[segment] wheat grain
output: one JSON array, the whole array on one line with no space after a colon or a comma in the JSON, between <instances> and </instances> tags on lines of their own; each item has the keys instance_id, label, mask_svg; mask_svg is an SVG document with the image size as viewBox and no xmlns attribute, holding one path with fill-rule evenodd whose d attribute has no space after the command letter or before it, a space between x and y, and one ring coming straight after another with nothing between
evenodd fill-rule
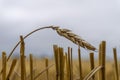
<instances>
[{"instance_id":1,"label":"wheat grain","mask_svg":"<svg viewBox=\"0 0 120 80\"><path fill-rule=\"evenodd\" d=\"M65 29L61 29L58 27L52 27L53 30L57 30L56 31L59 35L64 37L68 39L74 43L80 46L89 50L91 50L95 51L96 49L96 48L86 41L79 36L71 32L71 30Z\"/></svg>"}]
</instances>

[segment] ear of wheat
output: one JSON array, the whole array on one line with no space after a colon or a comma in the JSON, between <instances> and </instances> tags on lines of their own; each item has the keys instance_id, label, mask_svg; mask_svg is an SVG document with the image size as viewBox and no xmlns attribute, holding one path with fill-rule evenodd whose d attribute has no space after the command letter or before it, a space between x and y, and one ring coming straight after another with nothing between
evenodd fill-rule
<instances>
[{"instance_id":1,"label":"ear of wheat","mask_svg":"<svg viewBox=\"0 0 120 80\"><path fill-rule=\"evenodd\" d=\"M46 26L48 27L43 27L36 29L29 33L25 36L22 38L25 39L31 35L32 34L40 30L45 29L52 28L50 29L56 30L56 31L59 35L64 37L68 39L79 46L80 46L89 50L91 50L95 51L96 49L96 48L81 38L77 35L71 32L70 30L66 29L61 29L57 26ZM11 51L9 55L8 54L7 62L15 50L21 42L20 40L14 47Z\"/></svg>"},{"instance_id":2,"label":"ear of wheat","mask_svg":"<svg viewBox=\"0 0 120 80\"><path fill-rule=\"evenodd\" d=\"M56 31L59 35L64 37L68 39L79 46L80 46L89 50L91 50L95 51L96 49L96 48L86 41L79 36L71 32L71 30L65 29L61 29L58 27L54 27L51 29L55 30L56 30Z\"/></svg>"}]
</instances>

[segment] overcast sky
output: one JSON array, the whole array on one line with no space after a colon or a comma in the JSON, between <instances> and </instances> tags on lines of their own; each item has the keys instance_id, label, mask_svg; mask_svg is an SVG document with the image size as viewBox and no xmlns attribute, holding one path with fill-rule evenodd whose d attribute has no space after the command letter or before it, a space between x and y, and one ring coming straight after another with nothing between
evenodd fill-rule
<instances>
[{"instance_id":1,"label":"overcast sky","mask_svg":"<svg viewBox=\"0 0 120 80\"><path fill-rule=\"evenodd\" d=\"M79 35L84 39L89 42L93 45L98 48L100 41L105 40L107 41L107 56L110 57L113 55L108 53L112 53L112 48L114 47L118 47L116 48L120 49L120 36L119 38L120 32L120 0L57 0L59 1L53 0L0 0L0 43L1 47L0 48L0 52L5 51L8 53L10 52L18 40L20 35L25 35L33 30L43 26L56 25L61 27L62 28L66 28L71 30L75 33ZM25 40L26 44L26 52L27 54L32 53L39 55L37 54L43 54L52 55L52 46L53 44L57 44L61 46L62 47L67 48L68 46L73 47L75 52L77 49L77 46L71 42L70 41L58 36L56 32L51 30L43 30L34 34L29 38ZM84 50L83 52L83 56L85 56L87 52ZM16 50L15 53L19 53L19 50ZM77 53L76 52L73 54L77 55Z\"/></svg>"}]
</instances>

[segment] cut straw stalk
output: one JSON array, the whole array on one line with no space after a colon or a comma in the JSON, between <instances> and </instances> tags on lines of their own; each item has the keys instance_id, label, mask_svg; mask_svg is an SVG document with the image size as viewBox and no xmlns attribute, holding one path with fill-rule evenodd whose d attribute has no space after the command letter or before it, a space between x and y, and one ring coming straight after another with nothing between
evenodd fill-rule
<instances>
[{"instance_id":1,"label":"cut straw stalk","mask_svg":"<svg viewBox=\"0 0 120 80\"><path fill-rule=\"evenodd\" d=\"M105 62L106 58L105 60L106 56L106 41L102 41L99 47L100 51L99 49L99 66L102 66L102 68L99 72L99 77L100 79L98 80L106 80L105 75Z\"/></svg>"},{"instance_id":2,"label":"cut straw stalk","mask_svg":"<svg viewBox=\"0 0 120 80\"><path fill-rule=\"evenodd\" d=\"M119 73L118 70L119 72L118 65L117 56L117 52L116 48L113 48L114 59L115 71L115 76L116 80L119 80Z\"/></svg>"},{"instance_id":3,"label":"cut straw stalk","mask_svg":"<svg viewBox=\"0 0 120 80\"><path fill-rule=\"evenodd\" d=\"M2 76L2 80L6 80L6 67L7 69L6 64L6 52L2 52L2 70L3 68L2 73L3 71Z\"/></svg>"},{"instance_id":4,"label":"cut straw stalk","mask_svg":"<svg viewBox=\"0 0 120 80\"><path fill-rule=\"evenodd\" d=\"M65 59L64 52L63 48L59 47L56 45L53 46L54 50L55 61L56 71L56 80L64 80L64 73L65 63Z\"/></svg>"},{"instance_id":5,"label":"cut straw stalk","mask_svg":"<svg viewBox=\"0 0 120 80\"><path fill-rule=\"evenodd\" d=\"M48 58L45 58L45 66L47 69L48 65L48 60L49 62ZM46 70L46 76L47 80L49 80L49 70Z\"/></svg>"},{"instance_id":6,"label":"cut straw stalk","mask_svg":"<svg viewBox=\"0 0 120 80\"><path fill-rule=\"evenodd\" d=\"M65 54L65 58L66 68L65 66L66 70L66 76L65 80L69 80L69 72L68 68L69 70L68 63L68 56L66 52Z\"/></svg>"},{"instance_id":7,"label":"cut straw stalk","mask_svg":"<svg viewBox=\"0 0 120 80\"><path fill-rule=\"evenodd\" d=\"M68 80L71 80L71 51L69 46L68 49Z\"/></svg>"},{"instance_id":8,"label":"cut straw stalk","mask_svg":"<svg viewBox=\"0 0 120 80\"><path fill-rule=\"evenodd\" d=\"M26 76L26 71L25 68L26 70L25 65L25 52L24 54L25 50L25 47L24 40L22 36L20 36L21 43L20 48L20 52L21 64L21 80L25 80Z\"/></svg>"},{"instance_id":9,"label":"cut straw stalk","mask_svg":"<svg viewBox=\"0 0 120 80\"><path fill-rule=\"evenodd\" d=\"M55 61L56 73L56 80L60 79L59 78L59 61L58 63L59 59L58 55L59 53L58 46L57 45L53 45L54 53Z\"/></svg>"},{"instance_id":10,"label":"cut straw stalk","mask_svg":"<svg viewBox=\"0 0 120 80\"><path fill-rule=\"evenodd\" d=\"M101 66L101 60L102 62L101 57L101 44L99 44L99 53L98 57L99 61L98 59L99 66ZM101 70L99 70L98 76L98 80L101 80Z\"/></svg>"},{"instance_id":11,"label":"cut straw stalk","mask_svg":"<svg viewBox=\"0 0 120 80\"><path fill-rule=\"evenodd\" d=\"M101 60L102 58L101 65L103 66L102 71L102 80L106 80L105 75L105 66L106 54L106 41L102 41L101 46L102 50L101 48Z\"/></svg>"},{"instance_id":12,"label":"cut straw stalk","mask_svg":"<svg viewBox=\"0 0 120 80\"><path fill-rule=\"evenodd\" d=\"M94 53L91 52L90 55L90 67L92 71L94 68ZM95 80L95 75L93 75L92 78L92 80Z\"/></svg>"},{"instance_id":13,"label":"cut straw stalk","mask_svg":"<svg viewBox=\"0 0 120 80\"><path fill-rule=\"evenodd\" d=\"M83 80L82 69L82 65L81 54L80 47L78 47L78 56L79 68L79 74L80 80Z\"/></svg>"},{"instance_id":14,"label":"cut straw stalk","mask_svg":"<svg viewBox=\"0 0 120 80\"><path fill-rule=\"evenodd\" d=\"M59 64L60 68L59 67L60 70L60 80L64 80L64 65L65 61L63 48L59 48L59 55L60 59L59 57L59 62L60 66Z\"/></svg>"},{"instance_id":15,"label":"cut straw stalk","mask_svg":"<svg viewBox=\"0 0 120 80\"><path fill-rule=\"evenodd\" d=\"M71 47L71 80L73 80L73 52Z\"/></svg>"},{"instance_id":16,"label":"cut straw stalk","mask_svg":"<svg viewBox=\"0 0 120 80\"><path fill-rule=\"evenodd\" d=\"M29 55L30 61L30 76L31 80L33 80L33 55L31 54Z\"/></svg>"}]
</instances>

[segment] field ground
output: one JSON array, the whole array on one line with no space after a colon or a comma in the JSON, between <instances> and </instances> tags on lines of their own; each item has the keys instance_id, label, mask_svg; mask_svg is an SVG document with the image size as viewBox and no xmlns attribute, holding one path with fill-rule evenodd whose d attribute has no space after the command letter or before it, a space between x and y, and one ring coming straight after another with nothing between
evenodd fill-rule
<instances>
[{"instance_id":1,"label":"field ground","mask_svg":"<svg viewBox=\"0 0 120 80\"><path fill-rule=\"evenodd\" d=\"M34 72L34 76L35 76L43 70L45 69L45 61L44 57L43 59L38 59L34 58L33 66ZM115 80L114 77L114 65L112 60L108 60L110 61L106 61L106 80ZM21 80L20 75L20 61L18 58L17 63L17 64L13 73L12 72L11 80ZM84 77L89 73L90 69L90 64L89 60L82 60L82 67L83 77ZM77 60L73 60L73 76L74 80L80 79L79 78L79 71L78 62ZM48 72L49 78L49 80L55 80L55 74L56 76L55 69L55 65L53 66L49 69L49 74ZM31 80L29 78L31 77L29 76L30 74L29 59L26 59L26 72L27 80ZM42 75L40 75L38 79L35 80L47 80L46 73L45 71ZM12 59L10 60L9 61L7 65L7 74L9 69L9 68L11 64ZM49 65L56 63L53 61L55 60L49 59ZM98 80L98 76L97 75L99 74L96 74L95 77L96 79L94 80ZM95 66L99 65L98 64L98 61L95 61ZM65 78L66 76L66 70L64 70L65 74ZM0 65L1 65L2 65L1 59L0 61ZM0 67L0 71L1 70L1 66Z\"/></svg>"}]
</instances>

